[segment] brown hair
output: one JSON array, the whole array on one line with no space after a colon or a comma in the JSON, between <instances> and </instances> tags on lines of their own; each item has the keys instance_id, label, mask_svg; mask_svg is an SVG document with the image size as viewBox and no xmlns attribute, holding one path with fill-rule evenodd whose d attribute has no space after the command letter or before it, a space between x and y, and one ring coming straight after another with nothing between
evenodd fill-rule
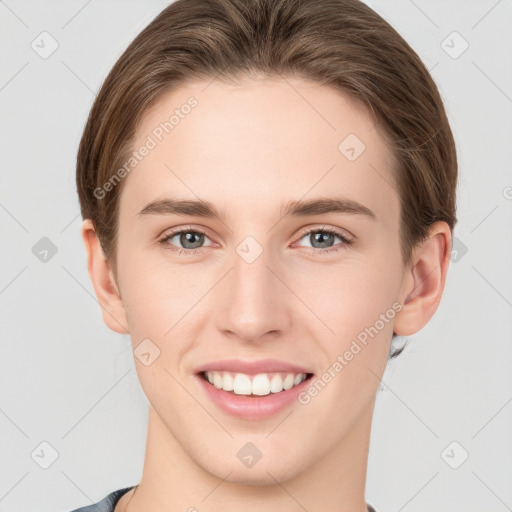
<instances>
[{"instance_id":1,"label":"brown hair","mask_svg":"<svg viewBox=\"0 0 512 512\"><path fill-rule=\"evenodd\" d=\"M256 72L271 77L282 75L302 77L335 87L367 105L378 123L377 127L396 157L395 183L401 202L401 250L404 263L409 263L413 246L425 238L431 223L440 220L446 221L453 231L455 223L455 193L457 177L457 158L454 140L439 92L426 67L408 43L378 14L359 0L177 0L164 9L131 43L110 71L91 109L80 144L77 159L77 185L82 217L91 219L105 254L115 272L116 241L119 199L123 181L98 197L97 192L129 158L138 122L145 111L165 93L188 81L219 79L230 80Z\"/></svg>"}]
</instances>

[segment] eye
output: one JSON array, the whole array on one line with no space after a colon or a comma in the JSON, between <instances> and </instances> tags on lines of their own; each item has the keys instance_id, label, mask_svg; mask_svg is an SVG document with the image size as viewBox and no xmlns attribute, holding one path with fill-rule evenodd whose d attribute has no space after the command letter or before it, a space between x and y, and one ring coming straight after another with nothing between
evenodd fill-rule
<instances>
[{"instance_id":1,"label":"eye","mask_svg":"<svg viewBox=\"0 0 512 512\"><path fill-rule=\"evenodd\" d=\"M306 230L301 233L300 239L306 238L310 244L308 250L314 254L335 252L342 249L346 246L351 245L353 240L340 231L328 228L317 228ZM166 250L170 250L179 254L193 254L198 252L204 245L205 238L208 239L206 233L199 229L186 228L165 233L159 242ZM336 245L332 246L336 238L342 242Z\"/></svg>"},{"instance_id":2,"label":"eye","mask_svg":"<svg viewBox=\"0 0 512 512\"><path fill-rule=\"evenodd\" d=\"M326 253L335 252L344 248L352 243L352 239L348 238L344 233L330 228L318 228L316 229L309 229L301 234L301 239L305 238L309 242L312 249L307 249L313 253ZM332 245L337 237L342 243L337 245L340 247L332 246Z\"/></svg>"},{"instance_id":3,"label":"eye","mask_svg":"<svg viewBox=\"0 0 512 512\"><path fill-rule=\"evenodd\" d=\"M201 248L206 237L207 239L206 233L196 228L192 229L188 228L166 233L159 241L165 248L180 253L187 253L191 254L197 252L197 249ZM181 247L173 247L176 243L181 245ZM174 243L172 241L176 239Z\"/></svg>"}]
</instances>

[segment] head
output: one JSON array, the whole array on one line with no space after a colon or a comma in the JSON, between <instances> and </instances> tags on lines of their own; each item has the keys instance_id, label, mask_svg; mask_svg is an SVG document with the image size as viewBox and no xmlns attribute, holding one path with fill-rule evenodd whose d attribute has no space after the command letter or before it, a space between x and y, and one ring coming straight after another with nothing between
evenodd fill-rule
<instances>
[{"instance_id":1,"label":"head","mask_svg":"<svg viewBox=\"0 0 512 512\"><path fill-rule=\"evenodd\" d=\"M429 321L439 305L449 262L451 233L455 224L456 153L454 141L438 89L419 57L393 28L365 4L352 0L312 1L270 0L178 0L165 9L137 36L110 71L92 107L80 145L77 163L77 181L90 273L106 324L116 332L130 334L135 351L144 339L156 357L149 366L136 359L138 375L146 395L166 427L199 465L223 477L233 443L196 403L204 399L196 370L214 360L236 358L251 360L273 358L304 366L322 386L304 394L296 412L268 440L265 436L276 418L251 423L218 413L222 423L238 438L257 439L261 450L268 454L269 466L287 476L309 466L330 451L372 407L380 378L390 357L393 337L413 335ZM232 479L251 480L238 465ZM322 377L331 368L331 379Z\"/></svg>"}]
</instances>

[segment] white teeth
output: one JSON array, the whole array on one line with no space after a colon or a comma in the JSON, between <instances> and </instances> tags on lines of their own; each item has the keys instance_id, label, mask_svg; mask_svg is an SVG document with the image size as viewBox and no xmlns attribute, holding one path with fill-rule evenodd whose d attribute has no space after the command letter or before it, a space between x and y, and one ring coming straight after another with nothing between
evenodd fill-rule
<instances>
[{"instance_id":1,"label":"white teeth","mask_svg":"<svg viewBox=\"0 0 512 512\"><path fill-rule=\"evenodd\" d=\"M222 388L226 391L233 391L234 387L234 380L231 374L227 372L225 372L223 378L223 383Z\"/></svg>"},{"instance_id":2,"label":"white teeth","mask_svg":"<svg viewBox=\"0 0 512 512\"><path fill-rule=\"evenodd\" d=\"M270 394L270 382L268 376L265 374L258 374L253 378L252 385L252 394L256 395L263 396Z\"/></svg>"},{"instance_id":3,"label":"white teeth","mask_svg":"<svg viewBox=\"0 0 512 512\"><path fill-rule=\"evenodd\" d=\"M250 395L265 396L271 393L277 393L284 390L288 390L304 381L307 375L304 373L295 374L291 373L286 374L283 380L281 373L263 373L255 375L249 375L241 373L234 374L227 372L208 371L206 374L206 379L218 389L222 389L226 391L232 391L238 395Z\"/></svg>"},{"instance_id":4,"label":"white teeth","mask_svg":"<svg viewBox=\"0 0 512 512\"><path fill-rule=\"evenodd\" d=\"M248 375L238 373L235 376L233 388L234 393L240 395L250 395L252 392L251 381ZM221 374L216 374L219 375Z\"/></svg>"},{"instance_id":5,"label":"white teeth","mask_svg":"<svg viewBox=\"0 0 512 512\"><path fill-rule=\"evenodd\" d=\"M214 383L213 381L214 386L218 389L221 389L223 384L223 380L222 375L218 373L214 373Z\"/></svg>"},{"instance_id":6,"label":"white teeth","mask_svg":"<svg viewBox=\"0 0 512 512\"><path fill-rule=\"evenodd\" d=\"M283 383L283 388L286 390L290 389L293 385L294 381L294 375L292 374L288 374L284 380Z\"/></svg>"},{"instance_id":7,"label":"white teeth","mask_svg":"<svg viewBox=\"0 0 512 512\"><path fill-rule=\"evenodd\" d=\"M283 389L283 384L282 379L280 375L274 375L271 380L270 383L270 390L272 393L276 393L282 391Z\"/></svg>"}]
</instances>

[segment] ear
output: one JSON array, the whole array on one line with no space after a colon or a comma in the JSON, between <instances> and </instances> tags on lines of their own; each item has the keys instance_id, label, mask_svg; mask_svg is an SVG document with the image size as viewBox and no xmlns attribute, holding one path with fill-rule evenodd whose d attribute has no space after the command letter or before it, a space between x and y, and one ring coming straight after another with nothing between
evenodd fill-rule
<instances>
[{"instance_id":1,"label":"ear","mask_svg":"<svg viewBox=\"0 0 512 512\"><path fill-rule=\"evenodd\" d=\"M100 243L90 219L85 219L82 224L81 232L87 253L88 263L88 270L96 295L102 311L103 322L112 330L121 334L125 334L129 333L128 324L124 307L121 298L117 284L116 284L111 266L104 254Z\"/></svg>"},{"instance_id":2,"label":"ear","mask_svg":"<svg viewBox=\"0 0 512 512\"><path fill-rule=\"evenodd\" d=\"M443 292L451 254L451 232L447 222L439 221L431 225L426 239L419 245L414 248L411 262L408 266L400 294L400 302L404 308L395 316L394 333L400 336L406 336L414 334L425 326L438 308Z\"/></svg>"}]
</instances>

